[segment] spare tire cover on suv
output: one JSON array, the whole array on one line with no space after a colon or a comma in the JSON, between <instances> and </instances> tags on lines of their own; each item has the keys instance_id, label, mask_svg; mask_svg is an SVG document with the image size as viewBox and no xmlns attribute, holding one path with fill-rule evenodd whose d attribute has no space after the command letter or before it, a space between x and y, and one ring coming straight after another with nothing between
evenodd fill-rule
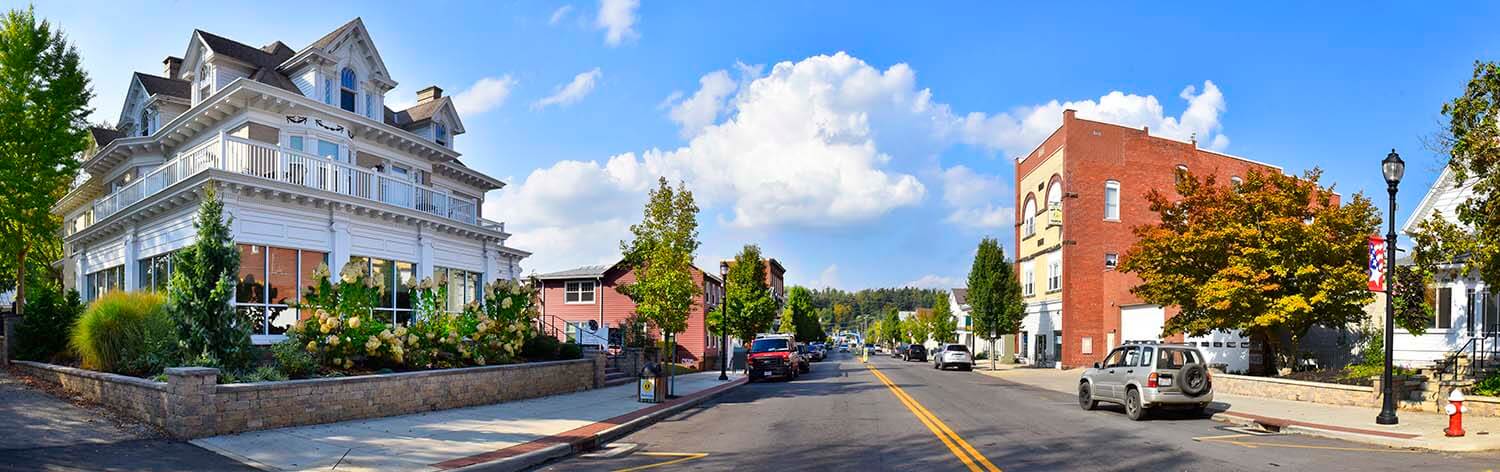
<instances>
[{"instance_id":1,"label":"spare tire cover on suv","mask_svg":"<svg viewBox=\"0 0 1500 472\"><path fill-rule=\"evenodd\" d=\"M1178 375L1179 379L1179 387L1184 394L1191 396L1197 396L1206 393L1210 388L1206 366L1199 363L1186 364L1181 368Z\"/></svg>"}]
</instances>

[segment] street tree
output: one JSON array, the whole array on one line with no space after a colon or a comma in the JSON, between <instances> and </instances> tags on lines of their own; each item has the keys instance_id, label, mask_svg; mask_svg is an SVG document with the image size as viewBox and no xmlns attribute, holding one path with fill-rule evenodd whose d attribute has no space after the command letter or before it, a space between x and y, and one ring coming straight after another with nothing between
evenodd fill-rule
<instances>
[{"instance_id":1,"label":"street tree","mask_svg":"<svg viewBox=\"0 0 1500 472\"><path fill-rule=\"evenodd\" d=\"M814 308L811 301L811 291L803 286L794 286L788 292L786 305L783 311L782 324L782 332L794 334L795 339L800 342L812 342L822 337L822 330L815 316ZM787 330L788 323L792 329Z\"/></svg>"},{"instance_id":2,"label":"street tree","mask_svg":"<svg viewBox=\"0 0 1500 472\"><path fill-rule=\"evenodd\" d=\"M1500 130L1496 127L1500 119L1500 64L1493 62L1476 62L1472 76L1463 93L1442 106L1441 111L1448 121L1432 143L1437 151L1445 155L1448 168L1454 173L1454 185L1472 185L1472 195L1457 206L1456 222L1446 220L1436 214L1421 223L1414 235L1413 261L1422 271L1418 276L1430 276L1446 264L1457 264L1462 275L1476 274L1489 287L1500 286Z\"/></svg>"},{"instance_id":3,"label":"street tree","mask_svg":"<svg viewBox=\"0 0 1500 472\"><path fill-rule=\"evenodd\" d=\"M934 297L929 330L933 339L940 343L949 343L957 341L957 322L951 310L946 294L939 294Z\"/></svg>"},{"instance_id":4,"label":"street tree","mask_svg":"<svg viewBox=\"0 0 1500 472\"><path fill-rule=\"evenodd\" d=\"M696 216L699 210L690 191L682 183L674 190L665 177L661 177L656 188L650 191L641 222L630 226L633 240L621 242L623 262L636 273L636 281L618 286L617 290L636 303L636 312L662 333L665 341L663 357L676 363L675 334L685 330L688 316L700 291L693 274L693 257L699 245Z\"/></svg>"},{"instance_id":5,"label":"street tree","mask_svg":"<svg viewBox=\"0 0 1500 472\"><path fill-rule=\"evenodd\" d=\"M719 333L723 333L722 329L727 329L728 334L746 342L753 339L756 334L768 332L776 318L776 301L766 283L765 274L765 263L759 247L755 245L745 245L735 257L726 275L726 302L728 310L727 328L721 327L721 318L726 314L721 310L716 310L708 315L709 327Z\"/></svg>"},{"instance_id":6,"label":"street tree","mask_svg":"<svg viewBox=\"0 0 1500 472\"><path fill-rule=\"evenodd\" d=\"M833 324L841 328L846 328L854 324L853 313L850 305L843 303L836 303L832 306L833 320Z\"/></svg>"},{"instance_id":7,"label":"street tree","mask_svg":"<svg viewBox=\"0 0 1500 472\"><path fill-rule=\"evenodd\" d=\"M908 323L903 331L906 335L909 342L920 344L929 339L931 332L933 317L933 313L931 309L918 309L915 314L907 319Z\"/></svg>"},{"instance_id":8,"label":"street tree","mask_svg":"<svg viewBox=\"0 0 1500 472\"><path fill-rule=\"evenodd\" d=\"M886 314L881 323L881 338L884 343L890 344L899 342L906 337L904 336L898 311L895 307L890 307L886 309Z\"/></svg>"},{"instance_id":9,"label":"street tree","mask_svg":"<svg viewBox=\"0 0 1500 472\"><path fill-rule=\"evenodd\" d=\"M0 266L7 275L5 281L14 284L17 312L24 311L28 267L45 267L51 260L36 260L34 249L40 246L56 246L61 224L60 217L51 213L51 208L68 190L81 162L76 156L87 148L88 105L93 93L75 47L68 43L62 31L46 20L37 20L33 8L11 10L0 17L0 124L0 187L5 189L0 198L0 253L5 254Z\"/></svg>"},{"instance_id":10,"label":"street tree","mask_svg":"<svg viewBox=\"0 0 1500 472\"><path fill-rule=\"evenodd\" d=\"M1373 299L1367 287L1368 239L1380 221L1368 198L1358 192L1340 206L1332 188L1317 184L1322 172L1316 168L1299 177L1251 170L1238 185L1220 184L1212 174L1201 179L1184 172L1176 187L1176 196L1152 189L1146 197L1161 222L1134 227L1138 240L1128 251L1119 269L1142 279L1131 291L1148 303L1178 307L1181 312L1165 321L1164 332L1203 335L1216 330L1239 330L1279 350L1284 358L1293 359L1302 336L1314 325L1341 328L1365 318L1364 306ZM1274 372L1275 365L1266 365L1268 372ZM1279 343L1284 334L1291 342ZM1269 364L1273 356L1263 356Z\"/></svg>"},{"instance_id":11,"label":"street tree","mask_svg":"<svg viewBox=\"0 0 1500 472\"><path fill-rule=\"evenodd\" d=\"M1002 247L996 239L987 237L980 242L969 274L967 286L967 300L970 306L974 334L988 341L992 370L998 353L995 341L1003 335L1017 333L1024 315L1024 305L1020 284L1012 264L1006 258Z\"/></svg>"}]
</instances>

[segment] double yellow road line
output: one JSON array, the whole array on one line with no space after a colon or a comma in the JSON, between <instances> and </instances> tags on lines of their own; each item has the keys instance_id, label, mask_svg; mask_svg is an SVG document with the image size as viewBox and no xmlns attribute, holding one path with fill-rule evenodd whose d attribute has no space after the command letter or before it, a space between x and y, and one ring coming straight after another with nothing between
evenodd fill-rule
<instances>
[{"instance_id":1,"label":"double yellow road line","mask_svg":"<svg viewBox=\"0 0 1500 472\"><path fill-rule=\"evenodd\" d=\"M937 436L950 451L972 472L1003 472L944 423L872 365L866 364L870 371L883 383L889 388L892 392L933 434Z\"/></svg>"}]
</instances>

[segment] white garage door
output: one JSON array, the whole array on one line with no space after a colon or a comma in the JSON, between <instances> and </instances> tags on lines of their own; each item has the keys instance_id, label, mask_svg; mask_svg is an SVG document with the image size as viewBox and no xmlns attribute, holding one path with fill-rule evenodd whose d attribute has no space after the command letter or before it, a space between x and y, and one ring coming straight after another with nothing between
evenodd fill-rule
<instances>
[{"instance_id":1,"label":"white garage door","mask_svg":"<svg viewBox=\"0 0 1500 472\"><path fill-rule=\"evenodd\" d=\"M1121 308L1121 326L1122 342L1139 341L1159 341L1164 321L1164 312L1162 307L1157 305L1135 305Z\"/></svg>"}]
</instances>

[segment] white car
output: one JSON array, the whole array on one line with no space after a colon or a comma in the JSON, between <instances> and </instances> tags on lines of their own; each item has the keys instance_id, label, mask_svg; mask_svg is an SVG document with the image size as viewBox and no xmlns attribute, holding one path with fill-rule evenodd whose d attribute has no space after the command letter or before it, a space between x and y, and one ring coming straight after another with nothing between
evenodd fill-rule
<instances>
[{"instance_id":1,"label":"white car","mask_svg":"<svg viewBox=\"0 0 1500 472\"><path fill-rule=\"evenodd\" d=\"M931 355L935 369L945 369L949 367L954 367L964 371L972 370L973 364L973 360L972 356L965 345L961 344L946 344L932 350Z\"/></svg>"}]
</instances>

